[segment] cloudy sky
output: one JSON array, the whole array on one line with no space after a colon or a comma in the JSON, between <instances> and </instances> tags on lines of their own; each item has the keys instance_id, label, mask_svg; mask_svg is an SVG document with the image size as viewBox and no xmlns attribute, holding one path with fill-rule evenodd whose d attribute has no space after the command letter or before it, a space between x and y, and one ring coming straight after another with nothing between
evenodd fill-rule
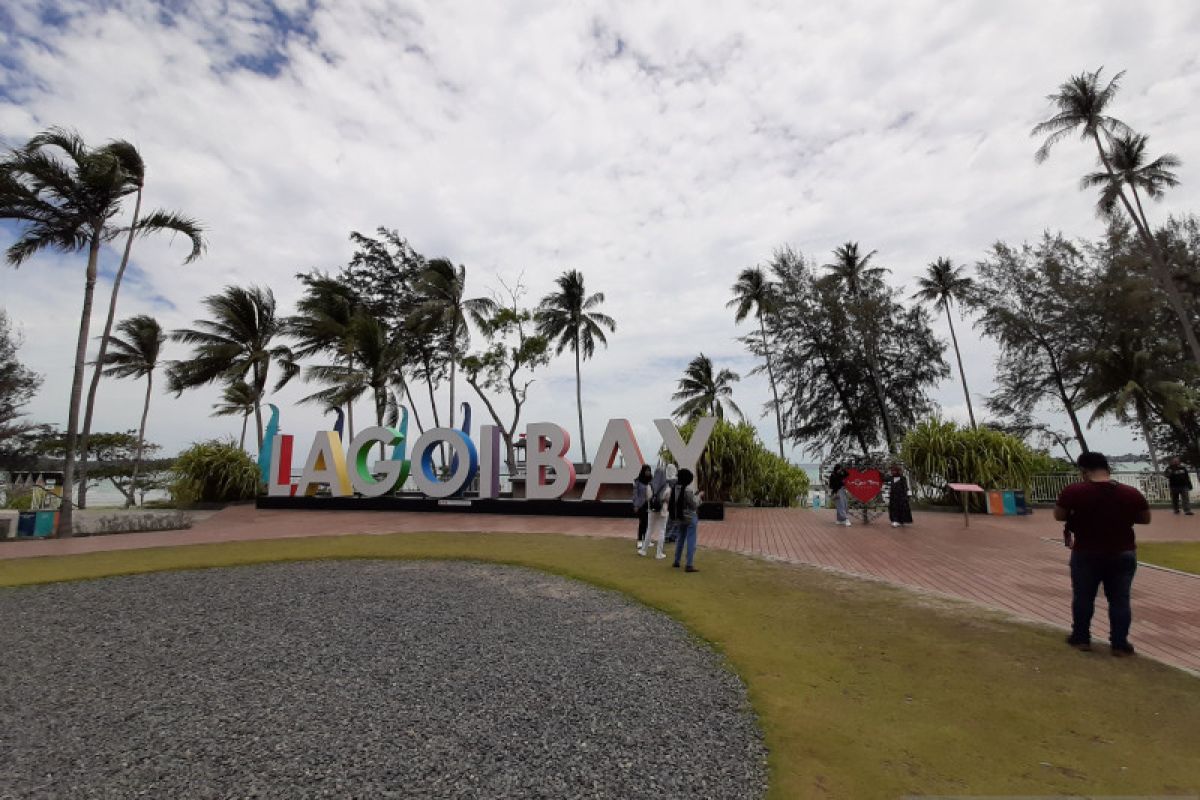
<instances>
[{"instance_id":1,"label":"cloudy sky","mask_svg":"<svg viewBox=\"0 0 1200 800\"><path fill-rule=\"evenodd\" d=\"M186 211L208 226L207 257L186 267L182 242L140 242L122 292L119 317L151 312L169 329L198 317L201 299L228 284L266 284L288 309L298 295L294 272L337 268L350 257L349 231L394 227L420 252L467 264L472 295L522 273L535 300L564 268L579 268L620 326L609 347L585 365L584 391L591 447L609 417L628 417L654 447L653 418L670 414L670 395L685 363L700 350L741 373L753 369L725 304L737 272L788 243L820 262L847 239L862 242L905 290L935 256L970 265L996 240L1021 241L1052 229L1087 238L1101 229L1076 179L1092 166L1092 153L1075 141L1062 144L1047 164L1035 167L1028 130L1049 111L1044 96L1071 74L1100 66L1129 70L1115 113L1152 137L1152 149L1181 155L1183 184L1152 214L1200 210L1195 131L1200 130L1200 4L1193 2L829 2L653 3L346 0L49 2L6 0L0 7L0 136L10 146L51 125L76 126L91 144L122 137L138 145L148 165L147 204ZM30 411L36 420L65 421L83 283L83 257L45 254L16 270L0 267L0 302L27 338L22 355L46 380ZM148 435L170 452L200 438L237 433L237 420L210 417L216 389L154 398ZM573 364L563 357L538 379L526 418L574 425ZM143 386L110 379L101 386L96 429L135 428ZM966 321L960 327L969 381L979 402L990 389L994 347ZM307 389L296 385L277 396L287 429L302 432L322 424L317 411L293 404ZM764 378L746 377L735 395L773 445L773 424L757 414L768 394ZM966 419L956 376L935 390L947 416ZM1096 427L1093 445L1120 451L1136 445L1126 430ZM94 327L98 332L117 253L105 252ZM12 242L14 228L0 225L0 248Z\"/></svg>"}]
</instances>

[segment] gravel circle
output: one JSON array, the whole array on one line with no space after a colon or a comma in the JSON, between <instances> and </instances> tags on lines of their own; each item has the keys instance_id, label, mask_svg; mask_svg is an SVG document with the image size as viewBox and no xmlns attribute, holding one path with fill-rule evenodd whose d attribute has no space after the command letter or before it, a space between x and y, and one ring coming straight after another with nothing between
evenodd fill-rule
<instances>
[{"instance_id":1,"label":"gravel circle","mask_svg":"<svg viewBox=\"0 0 1200 800\"><path fill-rule=\"evenodd\" d=\"M742 682L676 621L614 592L524 568L457 562L329 561L176 572L0 590L0 797L174 797L637 798L760 798L766 789L765 749Z\"/></svg>"}]
</instances>

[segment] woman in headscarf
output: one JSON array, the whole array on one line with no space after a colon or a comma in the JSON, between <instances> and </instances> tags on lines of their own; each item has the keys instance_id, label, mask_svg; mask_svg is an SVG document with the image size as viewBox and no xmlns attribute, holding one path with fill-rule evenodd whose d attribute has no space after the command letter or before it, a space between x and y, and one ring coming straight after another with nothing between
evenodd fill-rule
<instances>
[{"instance_id":1,"label":"woman in headscarf","mask_svg":"<svg viewBox=\"0 0 1200 800\"><path fill-rule=\"evenodd\" d=\"M634 513L638 520L637 539L637 549L644 556L644 542L647 531L649 518L649 503L651 495L650 485L652 478L652 471L650 465L643 465L633 484L632 502Z\"/></svg>"},{"instance_id":2,"label":"woman in headscarf","mask_svg":"<svg viewBox=\"0 0 1200 800\"><path fill-rule=\"evenodd\" d=\"M903 474L899 465L892 465L887 481L889 489L888 510L892 528L897 528L913 522L909 496L909 487L907 479Z\"/></svg>"},{"instance_id":3,"label":"woman in headscarf","mask_svg":"<svg viewBox=\"0 0 1200 800\"><path fill-rule=\"evenodd\" d=\"M660 465L654 470L650 485L650 497L649 504L650 512L647 536L639 550L640 555L646 555L652 539L657 546L657 559L666 559L665 546L665 539L668 516L668 502L670 490L666 470Z\"/></svg>"}]
</instances>

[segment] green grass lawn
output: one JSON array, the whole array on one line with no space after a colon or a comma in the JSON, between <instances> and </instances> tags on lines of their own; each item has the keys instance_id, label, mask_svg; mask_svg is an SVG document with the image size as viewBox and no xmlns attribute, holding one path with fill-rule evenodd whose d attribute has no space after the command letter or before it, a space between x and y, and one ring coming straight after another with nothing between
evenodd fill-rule
<instances>
[{"instance_id":1,"label":"green grass lawn","mask_svg":"<svg viewBox=\"0 0 1200 800\"><path fill-rule=\"evenodd\" d=\"M341 558L474 559L524 565L614 588L672 615L721 651L746 682L770 751L771 798L871 798L918 794L1169 794L1200 790L1199 678L1145 659L1113 659L1103 648L1086 655L1067 648L1059 631L1011 622L981 609L808 568L756 560L734 554L701 551L698 574L688 575L653 560L636 557L626 541L536 535L422 534L263 541L0 561L0 587L150 571L306 559Z\"/></svg>"},{"instance_id":2,"label":"green grass lawn","mask_svg":"<svg viewBox=\"0 0 1200 800\"><path fill-rule=\"evenodd\" d=\"M1138 560L1194 574L1200 575L1200 542L1137 542Z\"/></svg>"}]
</instances>

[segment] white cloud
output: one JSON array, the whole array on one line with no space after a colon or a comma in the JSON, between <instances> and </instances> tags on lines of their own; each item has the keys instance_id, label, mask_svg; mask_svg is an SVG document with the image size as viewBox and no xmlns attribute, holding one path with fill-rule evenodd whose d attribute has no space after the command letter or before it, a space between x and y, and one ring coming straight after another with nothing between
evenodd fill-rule
<instances>
[{"instance_id":1,"label":"white cloud","mask_svg":"<svg viewBox=\"0 0 1200 800\"><path fill-rule=\"evenodd\" d=\"M629 416L644 428L671 409L669 397L683 364L700 350L746 374L751 367L724 303L737 272L789 242L819 261L845 239L861 240L906 285L937 255L971 264L994 241L1034 238L1046 227L1085 237L1099 231L1090 198L1075 191L1077 176L1092 165L1087 147L1064 142L1047 165L1034 166L1028 128L1047 112L1043 97L1072 72L1101 65L1129 69L1118 112L1185 160L1182 186L1155 215L1197 208L1196 154L1188 149L1200 124L1200 65L1194 55L1200 8L1186 0L1136 8L1113 0L1083 8L1069 3L746 3L718 8L693 4L395 2L283 3L196 3L170 17L146 0L95 6L82 0L60 4L66 22L47 23L33 0L6 4L9 28L0 65L0 136L17 143L52 123L78 127L90 142L127 137L141 148L149 166L147 203L186 211L208 224L208 257L182 268L183 245L143 241L134 253L142 277L125 288L119 314L155 313L167 327L180 327L200 314L200 298L231 282L270 284L286 308L297 296L293 273L346 262L350 229L397 228L420 252L468 264L473 292L483 292L496 273L524 273L536 298L565 267L584 270L591 291L604 291L620 331L583 371L590 444L596 444L608 416ZM48 255L0 276L0 301L27 332L26 358L48 378L31 410L38 419L64 419L82 284L82 258ZM172 450L197 438L236 431L236 421L210 419L214 390L155 399L149 435ZM574 425L573 363L563 357L538 381L527 416ZM135 425L141 386L106 380L97 413L98 429ZM964 324L958 328L975 397L988 392L994 345ZM758 411L769 392L757 375L737 387L742 408ZM289 428L316 426L314 412L290 406L304 389L282 393ZM962 400L956 374L935 395L956 419ZM1102 446L1129 447L1128 431L1096 429ZM762 418L759 429L773 442L771 420Z\"/></svg>"}]
</instances>

